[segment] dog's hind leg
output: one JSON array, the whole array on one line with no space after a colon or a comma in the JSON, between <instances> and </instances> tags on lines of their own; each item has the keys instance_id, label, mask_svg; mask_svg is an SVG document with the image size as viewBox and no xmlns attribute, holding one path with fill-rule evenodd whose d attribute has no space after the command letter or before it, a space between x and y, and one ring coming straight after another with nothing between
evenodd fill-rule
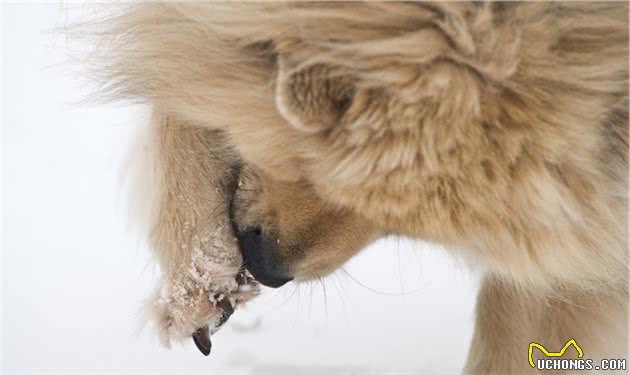
<instances>
[{"instance_id":1,"label":"dog's hind leg","mask_svg":"<svg viewBox=\"0 0 630 375\"><path fill-rule=\"evenodd\" d=\"M574 339L584 353L582 359L592 359L593 368L591 373L602 373L595 369L602 358L613 359L627 359L628 345L628 294L626 285L609 286L586 291L568 287L556 289L554 294L539 295L534 291L491 275L485 278L477 302L475 331L470 348L464 374L530 374L540 373L540 369L531 367L528 352L530 343L534 342L542 346L549 352L559 352L570 339ZM538 365L537 359L553 359L543 355L542 351L535 346L532 351L532 358L534 365ZM577 359L577 350L570 346L560 359ZM570 373L590 373L586 371L574 371L570 370L553 370L553 374ZM620 373L612 371L605 373Z\"/></svg>"}]
</instances>

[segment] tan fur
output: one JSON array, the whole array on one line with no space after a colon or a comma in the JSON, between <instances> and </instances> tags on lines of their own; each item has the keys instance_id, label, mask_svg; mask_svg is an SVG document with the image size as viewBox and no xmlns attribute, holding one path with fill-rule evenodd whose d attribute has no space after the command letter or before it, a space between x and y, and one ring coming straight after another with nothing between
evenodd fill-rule
<instances>
[{"instance_id":1,"label":"tan fur","mask_svg":"<svg viewBox=\"0 0 630 375\"><path fill-rule=\"evenodd\" d=\"M446 245L452 252L488 266L489 276L480 293L476 331L467 366L468 373L517 373L529 370L525 354L528 340L539 340L553 346L572 337L586 342L592 355L626 355L626 345L606 346L615 337L622 342L627 339L627 297L628 6L624 3L342 3L170 4L134 4L105 22L97 61L105 61L102 94L114 98L147 99L164 116L174 116L190 126L221 130L249 172L235 202L237 223L260 226L279 240L283 260L296 278L318 277L332 271L379 234L390 233L426 239ZM197 184L198 175L185 173L180 160L165 160L170 179ZM160 216L157 236L166 236L180 224L166 213ZM161 265L168 267L180 255L164 248ZM202 201L187 195L187 205L204 208ZM177 201L166 200L161 204L181 207Z\"/></svg>"}]
</instances>

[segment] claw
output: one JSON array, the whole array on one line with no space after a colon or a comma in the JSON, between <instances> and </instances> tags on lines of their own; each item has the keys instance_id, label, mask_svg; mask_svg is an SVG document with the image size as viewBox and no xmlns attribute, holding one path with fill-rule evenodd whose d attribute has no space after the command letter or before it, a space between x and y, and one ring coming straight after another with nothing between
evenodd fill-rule
<instances>
[{"instance_id":1,"label":"claw","mask_svg":"<svg viewBox=\"0 0 630 375\"><path fill-rule=\"evenodd\" d=\"M209 329L209 335L211 336L219 330L227 321L234 312L234 308L231 304L228 298L223 297L217 301L217 305L222 311L222 313L218 319L213 323Z\"/></svg>"},{"instance_id":2,"label":"claw","mask_svg":"<svg viewBox=\"0 0 630 375\"><path fill-rule=\"evenodd\" d=\"M217 324L217 327L219 327L225 323L234 312L234 308L231 304L228 298L224 298L220 300L219 300L217 304L222 310L222 314Z\"/></svg>"},{"instance_id":3,"label":"claw","mask_svg":"<svg viewBox=\"0 0 630 375\"><path fill-rule=\"evenodd\" d=\"M208 356L210 353L212 345L210 339L208 326L200 328L195 331L192 336L194 342L196 346L203 355Z\"/></svg>"}]
</instances>

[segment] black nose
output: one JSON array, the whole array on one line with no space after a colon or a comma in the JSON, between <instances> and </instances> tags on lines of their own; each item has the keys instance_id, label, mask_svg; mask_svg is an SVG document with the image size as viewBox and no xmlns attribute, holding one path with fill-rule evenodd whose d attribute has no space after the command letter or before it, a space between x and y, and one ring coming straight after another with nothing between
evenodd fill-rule
<instances>
[{"instance_id":1,"label":"black nose","mask_svg":"<svg viewBox=\"0 0 630 375\"><path fill-rule=\"evenodd\" d=\"M241 231L237 231L237 236L242 254L244 259L244 265L251 273L257 281L266 286L277 288L292 280L286 268L278 254L278 249L277 242L272 238L265 235L259 227L252 227Z\"/></svg>"}]
</instances>

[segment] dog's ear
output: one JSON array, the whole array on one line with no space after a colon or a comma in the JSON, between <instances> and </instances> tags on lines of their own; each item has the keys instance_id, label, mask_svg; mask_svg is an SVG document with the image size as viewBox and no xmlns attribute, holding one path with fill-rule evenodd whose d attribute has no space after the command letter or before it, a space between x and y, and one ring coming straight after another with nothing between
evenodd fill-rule
<instances>
[{"instance_id":1,"label":"dog's ear","mask_svg":"<svg viewBox=\"0 0 630 375\"><path fill-rule=\"evenodd\" d=\"M278 73L276 87L276 104L281 115L295 128L309 132L316 132L327 129L337 124L352 104L355 92L356 79L353 78L351 72L346 68L318 62L314 63L296 65L290 64L287 60L280 57L278 61Z\"/></svg>"}]
</instances>

